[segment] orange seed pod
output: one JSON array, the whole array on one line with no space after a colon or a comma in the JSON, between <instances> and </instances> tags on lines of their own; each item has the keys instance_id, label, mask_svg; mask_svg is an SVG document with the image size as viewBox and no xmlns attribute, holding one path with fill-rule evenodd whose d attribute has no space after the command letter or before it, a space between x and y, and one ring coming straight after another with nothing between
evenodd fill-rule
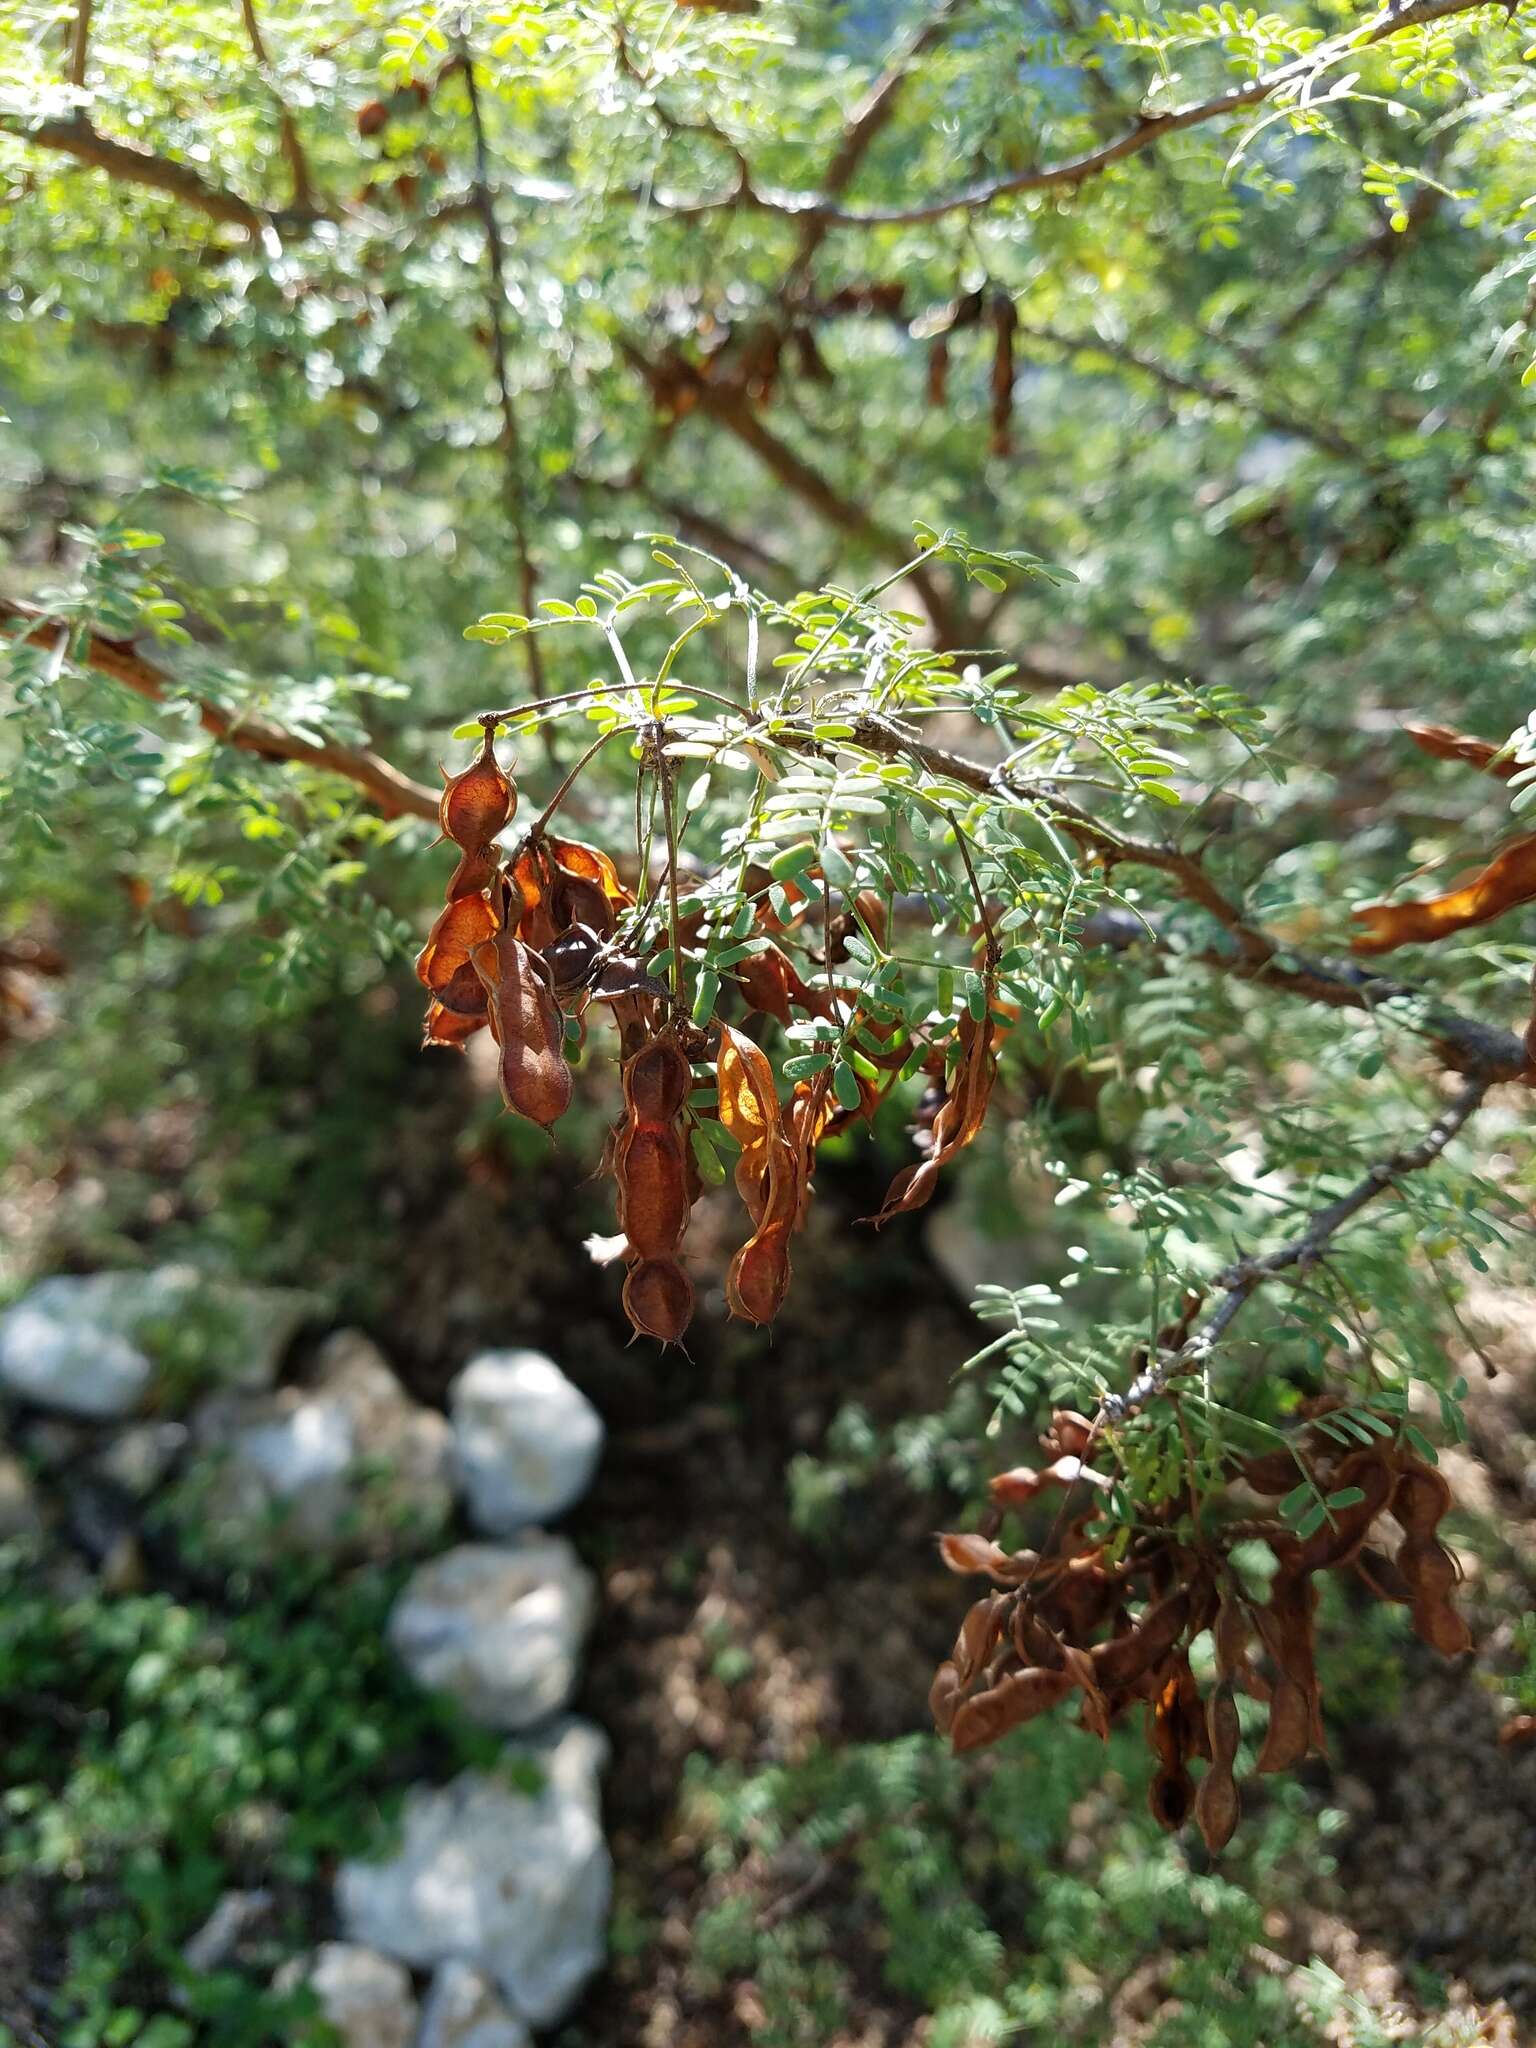
<instances>
[{"instance_id":1,"label":"orange seed pod","mask_svg":"<svg viewBox=\"0 0 1536 2048\"><path fill-rule=\"evenodd\" d=\"M445 776L445 787L438 807L442 833L468 853L487 846L508 823L516 808L516 790L511 780L501 769L494 753L493 728L489 723L484 729L481 752L470 766L456 775Z\"/></svg>"}]
</instances>

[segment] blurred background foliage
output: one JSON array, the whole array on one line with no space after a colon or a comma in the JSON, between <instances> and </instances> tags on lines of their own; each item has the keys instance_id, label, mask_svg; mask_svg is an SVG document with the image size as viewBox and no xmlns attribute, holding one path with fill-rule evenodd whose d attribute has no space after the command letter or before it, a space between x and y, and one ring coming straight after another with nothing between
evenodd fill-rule
<instances>
[{"instance_id":1,"label":"blurred background foliage","mask_svg":"<svg viewBox=\"0 0 1536 2048\"><path fill-rule=\"evenodd\" d=\"M1094 176L1034 184L1161 112L1247 86L1359 23L1334 0L1269 16L1227 5L1094 15L1073 0L945 5L456 4L12 4L0 29L0 591L70 630L12 645L0 745L4 1063L0 1065L0 1281L175 1252L249 1278L300 1283L383 1331L425 1392L504 1325L586 1358L619 1420L713 1403L763 1447L746 1499L781 1523L800 1621L867 1520L886 1528L901 1584L931 1574L921 1534L974 1498L997 1388L947 1378L979 1340L957 1313L869 1406L903 1293L939 1290L930 1243L809 1255L852 1306L790 1322L775 1357L713 1315L694 1364L630 1356L578 1246L607 1204L578 1183L601 1138L594 1100L556 1158L459 1069L418 1059L409 954L442 881L424 822L378 814L347 779L222 744L195 706L382 755L425 780L474 711L528 694L524 646L465 642L472 620L575 592L607 566L644 578L652 529L707 547L773 596L891 573L923 520L1069 569L995 593L941 572L898 592L941 646L997 649L1041 690L1168 679L1241 688L1266 718L1268 776L1235 745L1198 756L1187 824L1282 941L1340 952L1352 903L1476 862L1512 827L1509 789L1412 749L1400 721L1417 713L1502 741L1536 703L1532 436L1532 6L1407 7L1297 92L1155 135ZM857 1673L792 1756L702 1752L623 1812L614 1984L570 2042L1083 2040L1196 2044L1475 2038L1433 1967L1412 1963L1403 2026L1318 1960L1300 1977L1271 1917L1300 1886L1330 1891L1343 1811L1326 1779L1275 1790L1220 1873L1192 1868L1135 1810L1144 1764L1046 1726L976 1776L919 1738L916 1675L948 1626L942 1608L914 1615L899 1711L860 1706ZM378 1575L231 1593L196 1578L127 1602L29 1592L23 1555L4 1610L5 1690L107 1702L111 1731L21 1713L5 1868L94 1890L63 1968L79 2044L309 2039L310 2021L215 1983L190 2008L169 1999L179 1945L252 1850L217 1836L225 1774L289 1813L293 1939L325 1858L429 1749L446 1777L475 1739L428 1727L377 1651ZM1143 1259L1169 1163L1243 1150L1207 1238L1174 1249L1210 1269L1265 1211L1264 1176L1368 1159L1422 1121L1424 1068L1389 1026L1106 957L1092 964L1089 1047L1021 1034L1001 1122L976 1160L946 1271L1016 1289L1084 1268L1063 1344L1124 1346L1145 1316ZM1468 1285L1529 1276L1529 1099L1504 1090L1473 1165L1369 1239L1354 1278L1427 1382L1459 1384ZM1408 962L1465 1011L1516 1026L1535 953L1516 918ZM1334 1710L1365 1725L1399 1710L1399 1648L1336 1616ZM90 667L86 631L136 639L186 693L150 707ZM653 1500L635 1523L622 1479L583 1540L612 1561L679 1539ZM1502 1535L1470 1524L1492 1638L1529 1596ZM862 1215L883 1174L861 1137L825 1162L830 1213ZM631 826L623 768L583 783L581 831L617 844ZM1324 1303L1281 1358L1288 1401L1338 1334ZM542 637L545 689L580 689L599 671L575 636ZM354 1644L349 1688L308 1687L304 1645ZM686 1612L709 1579L707 1524L666 1582ZM1529 1705L1536 1644L1506 1634L1497 1683ZM579 720L523 764L547 788L584 739ZM719 1642L704 1659L727 1701L754 1682ZM1024 1356L1004 1393L1048 1387L1050 1362ZM871 1142L901 1158L899 1115Z\"/></svg>"}]
</instances>

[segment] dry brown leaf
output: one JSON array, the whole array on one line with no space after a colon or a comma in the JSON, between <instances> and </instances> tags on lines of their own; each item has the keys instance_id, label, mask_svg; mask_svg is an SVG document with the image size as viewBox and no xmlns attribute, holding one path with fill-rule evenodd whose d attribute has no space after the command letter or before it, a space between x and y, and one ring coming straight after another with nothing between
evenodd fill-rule
<instances>
[{"instance_id":1,"label":"dry brown leaf","mask_svg":"<svg viewBox=\"0 0 1536 2048\"><path fill-rule=\"evenodd\" d=\"M1503 756L1499 745L1439 724L1419 721L1404 721L1404 733L1425 752L1442 759L1459 761L1507 781L1518 771L1520 764L1512 755Z\"/></svg>"},{"instance_id":2,"label":"dry brown leaf","mask_svg":"<svg viewBox=\"0 0 1536 2048\"><path fill-rule=\"evenodd\" d=\"M988 1014L978 1021L967 1009L958 1026L960 1058L947 1093L933 1120L931 1150L922 1161L901 1171L890 1184L883 1207L873 1220L878 1227L896 1214L922 1208L932 1196L941 1167L974 1140L984 1123L996 1070L996 1058L993 1050L989 987Z\"/></svg>"},{"instance_id":3,"label":"dry brown leaf","mask_svg":"<svg viewBox=\"0 0 1536 2048\"><path fill-rule=\"evenodd\" d=\"M629 1268L622 1295L624 1310L635 1332L655 1338L664 1343L680 1342L691 1320L694 1301L693 1285L680 1265L673 1259L642 1260Z\"/></svg>"}]
</instances>

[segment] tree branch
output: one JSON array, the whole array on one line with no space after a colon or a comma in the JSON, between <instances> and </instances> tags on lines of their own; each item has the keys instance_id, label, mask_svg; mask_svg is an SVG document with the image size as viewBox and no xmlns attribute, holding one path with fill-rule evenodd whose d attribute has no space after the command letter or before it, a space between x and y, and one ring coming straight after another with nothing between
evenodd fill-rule
<instances>
[{"instance_id":1,"label":"tree branch","mask_svg":"<svg viewBox=\"0 0 1536 2048\"><path fill-rule=\"evenodd\" d=\"M664 364L652 362L633 344L621 338L621 348L659 399L666 403L684 391L700 413L721 426L753 452L774 477L836 529L866 544L882 557L899 562L909 557L909 544L873 516L865 507L842 493L765 425L739 388L704 377L683 357L669 354ZM940 646L956 647L965 643L964 621L949 591L929 570L918 567L909 578L928 613Z\"/></svg>"},{"instance_id":2,"label":"tree branch","mask_svg":"<svg viewBox=\"0 0 1536 2048\"><path fill-rule=\"evenodd\" d=\"M1486 6L1489 0L1395 0L1367 22L1323 42L1301 56L1220 95L1143 118L1124 135L1082 156L1062 163L985 180L944 197L914 205L851 212L828 206L822 196L761 192L744 197L769 210L813 216L834 228L916 225L934 221L954 212L982 210L1003 197L1037 191L1075 187L1165 136L1257 105L1316 70L1321 62L1386 40L1397 32Z\"/></svg>"},{"instance_id":3,"label":"tree branch","mask_svg":"<svg viewBox=\"0 0 1536 2048\"><path fill-rule=\"evenodd\" d=\"M1086 850L1097 854L1109 868L1123 864L1149 867L1167 875L1181 897L1211 915L1230 936L1235 950L1182 955L1208 969L1334 1007L1371 1012L1389 1001L1410 1001L1422 1008L1422 1033L1431 1039L1447 1068L1489 1084L1520 1078L1527 1068L1525 1049L1518 1038L1449 1009L1423 990L1348 965L1336 966L1283 946L1249 921L1195 857L1173 847L1120 837L1044 784L1019 785L1001 768L977 762L922 740L888 720L866 716L856 724L856 742L887 759L912 758L933 773L988 797L1006 796L1046 814Z\"/></svg>"},{"instance_id":4,"label":"tree branch","mask_svg":"<svg viewBox=\"0 0 1536 2048\"><path fill-rule=\"evenodd\" d=\"M1108 1394L1100 1404L1099 1424L1118 1424L1161 1394L1173 1378L1199 1372L1246 1304L1266 1281L1291 1268L1305 1271L1324 1255L1333 1236L1360 1211L1403 1178L1432 1164L1477 1111L1492 1084L1490 1076L1470 1075L1422 1139L1378 1162L1343 1196L1313 1214L1303 1232L1271 1253L1240 1259L1221 1276L1222 1300L1186 1344L1160 1357L1121 1394Z\"/></svg>"},{"instance_id":5,"label":"tree branch","mask_svg":"<svg viewBox=\"0 0 1536 2048\"><path fill-rule=\"evenodd\" d=\"M1072 354L1096 353L1141 374L1175 394L1190 396L1243 411L1283 435L1307 440L1321 450L1373 474L1389 474L1391 466L1320 420L1293 414L1233 387L1172 369L1127 344L1093 334L1078 335L1020 321L1016 330L1023 338Z\"/></svg>"},{"instance_id":6,"label":"tree branch","mask_svg":"<svg viewBox=\"0 0 1536 2048\"><path fill-rule=\"evenodd\" d=\"M475 166L474 194L485 237L488 272L487 299L491 353L503 424L503 499L516 553L522 611L530 619L537 611L537 588L525 507L525 462L522 437L509 374L505 313L507 298L505 251L489 181L489 151L472 50L464 33L460 32L459 50L474 140ZM541 700L547 692L542 657L535 634L523 635L531 693ZM544 746L553 760L553 731L547 725L542 728Z\"/></svg>"},{"instance_id":7,"label":"tree branch","mask_svg":"<svg viewBox=\"0 0 1536 2048\"><path fill-rule=\"evenodd\" d=\"M1369 21L1225 93L1140 119L1121 136L1071 160L978 182L951 194L918 204L854 211L837 206L834 178L850 179L872 137L889 119L897 90L915 53L910 47L878 81L849 126L822 192L768 191L744 178L722 193L693 197L654 187L610 194L683 219L746 208L799 221L817 245L829 230L924 224L957 212L978 212L1007 196L1074 188L1168 135L1259 105L1331 60L1374 45L1405 29L1494 6L1496 0L1393 0ZM23 143L64 153L119 180L159 191L252 234L305 235L333 215L313 205L269 210L205 179L190 165L102 135L83 119L47 119L27 124L8 119L0 127ZM507 188L536 203L569 203L578 189L566 182L527 177L508 182ZM428 228L481 211L477 192L445 198L422 223ZM918 36L932 40L948 25L948 8ZM842 165L848 155L853 162L845 177Z\"/></svg>"},{"instance_id":8,"label":"tree branch","mask_svg":"<svg viewBox=\"0 0 1536 2048\"><path fill-rule=\"evenodd\" d=\"M71 32L67 75L70 83L77 88L83 89L86 77L93 6L93 0L78 0Z\"/></svg>"},{"instance_id":9,"label":"tree branch","mask_svg":"<svg viewBox=\"0 0 1536 2048\"><path fill-rule=\"evenodd\" d=\"M251 235L313 226L316 216L300 212L280 213L256 205L224 187L212 184L190 165L102 135L84 118L57 118L22 126L0 120L0 130L31 146L61 152L120 181L155 190L187 204L215 220L242 228Z\"/></svg>"},{"instance_id":10,"label":"tree branch","mask_svg":"<svg viewBox=\"0 0 1536 2048\"><path fill-rule=\"evenodd\" d=\"M945 37L966 0L942 0L932 17L894 53L851 114L821 184L822 207L806 218L797 251L782 286L786 296L796 295L819 248L834 223L826 205L839 199L852 183L875 141L894 116L901 90L914 63Z\"/></svg>"},{"instance_id":11,"label":"tree branch","mask_svg":"<svg viewBox=\"0 0 1536 2048\"><path fill-rule=\"evenodd\" d=\"M295 120L278 86L265 44L255 6L255 0L241 0L242 17L254 57L276 107L278 117L280 144L289 167L293 190L293 206L301 212L313 212L313 187L307 159Z\"/></svg>"},{"instance_id":12,"label":"tree branch","mask_svg":"<svg viewBox=\"0 0 1536 2048\"><path fill-rule=\"evenodd\" d=\"M372 750L306 741L275 726L228 712L209 702L193 699L202 728L215 738L272 762L293 761L345 778L357 786L379 812L390 818L405 815L437 819L438 793L408 777ZM187 698L188 693L176 678L137 652L131 643L87 629L80 652L83 662L154 704ZM22 641L48 646L58 639L59 620L32 605L0 597L0 617L23 624Z\"/></svg>"}]
</instances>

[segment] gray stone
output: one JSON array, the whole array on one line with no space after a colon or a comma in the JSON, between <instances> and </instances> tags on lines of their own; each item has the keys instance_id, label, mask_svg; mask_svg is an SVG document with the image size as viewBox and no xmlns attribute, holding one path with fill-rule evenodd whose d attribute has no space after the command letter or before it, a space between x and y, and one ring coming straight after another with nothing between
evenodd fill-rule
<instances>
[{"instance_id":1,"label":"gray stone","mask_svg":"<svg viewBox=\"0 0 1536 2048\"><path fill-rule=\"evenodd\" d=\"M524 2023L510 2012L489 1976L469 1963L457 1958L445 1962L437 1969L423 2005L421 2027L415 2048L533 2048L532 2037Z\"/></svg>"},{"instance_id":2,"label":"gray stone","mask_svg":"<svg viewBox=\"0 0 1536 2048\"><path fill-rule=\"evenodd\" d=\"M270 1385L292 1334L313 1307L307 1296L287 1291L244 1288L214 1280L185 1265L44 1279L0 1318L0 1386L40 1406L93 1419L112 1419L133 1413L159 1378L173 1395L182 1379L247 1387Z\"/></svg>"},{"instance_id":3,"label":"gray stone","mask_svg":"<svg viewBox=\"0 0 1536 2048\"><path fill-rule=\"evenodd\" d=\"M370 1948L347 1943L326 1942L311 1955L284 1966L274 1981L280 1992L306 1983L318 2000L323 2017L336 2029L346 2048L411 2048L418 2020L418 2009L408 1972L396 1962Z\"/></svg>"},{"instance_id":4,"label":"gray stone","mask_svg":"<svg viewBox=\"0 0 1536 2048\"><path fill-rule=\"evenodd\" d=\"M197 1498L207 1534L219 1548L238 1549L265 1541L274 1547L339 1556L389 1556L435 1539L451 1514L450 1433L445 1418L410 1399L374 1345L357 1332L342 1331L322 1346L313 1383L255 1395L212 1395L195 1411L192 1427L204 1477Z\"/></svg>"},{"instance_id":5,"label":"gray stone","mask_svg":"<svg viewBox=\"0 0 1536 2048\"><path fill-rule=\"evenodd\" d=\"M531 1350L499 1350L478 1354L456 1378L449 1391L456 1469L466 1495L470 1520L480 1532L501 1536L561 1514L587 1491L602 1447L603 1426L596 1409L550 1358Z\"/></svg>"},{"instance_id":6,"label":"gray stone","mask_svg":"<svg viewBox=\"0 0 1536 2048\"><path fill-rule=\"evenodd\" d=\"M461 1959L492 1976L515 2014L535 2026L549 2026L565 2015L602 1959L612 1871L600 1827L597 1776L606 1758L606 1741L592 1725L570 1719L508 1752L505 1768L495 1774L467 1771L444 1788L415 1787L406 1797L397 1852L380 1863L347 1862L337 1876L338 1909L348 1935L422 1969Z\"/></svg>"},{"instance_id":7,"label":"gray stone","mask_svg":"<svg viewBox=\"0 0 1536 2048\"><path fill-rule=\"evenodd\" d=\"M505 1545L463 1544L420 1566L403 1590L391 1614L387 1632L392 1645L419 1684L450 1695L470 1717L489 1726L511 1730L528 1728L568 1703L578 1675L580 1645L592 1618L594 1599L592 1580L564 1539L533 1530Z\"/></svg>"}]
</instances>

